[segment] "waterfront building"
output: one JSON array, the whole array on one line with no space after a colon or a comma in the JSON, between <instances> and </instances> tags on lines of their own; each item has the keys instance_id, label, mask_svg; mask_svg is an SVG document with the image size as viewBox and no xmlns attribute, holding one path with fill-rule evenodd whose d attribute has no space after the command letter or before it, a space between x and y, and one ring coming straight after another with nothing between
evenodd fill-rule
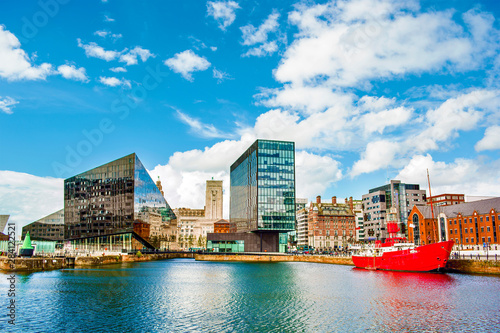
<instances>
[{"instance_id":1,"label":"waterfront building","mask_svg":"<svg viewBox=\"0 0 500 333\"><path fill-rule=\"evenodd\" d=\"M331 203L321 202L321 196L317 196L316 202L309 205L308 220L308 242L309 246L321 251L326 250L333 250L338 248L347 246L348 243L353 243L355 239L355 216L353 210L353 198L346 199L344 204L338 203L336 196L332 197Z\"/></svg>"},{"instance_id":2,"label":"waterfront building","mask_svg":"<svg viewBox=\"0 0 500 333\"><path fill-rule=\"evenodd\" d=\"M297 249L302 251L306 247L308 246L308 212L309 212L308 208L305 207L297 211L296 215L297 223Z\"/></svg>"},{"instance_id":3,"label":"waterfront building","mask_svg":"<svg viewBox=\"0 0 500 333\"><path fill-rule=\"evenodd\" d=\"M364 221L363 214L363 201L361 200L353 200L353 212L355 216L355 240L358 242L363 242L365 239Z\"/></svg>"},{"instance_id":4,"label":"waterfront building","mask_svg":"<svg viewBox=\"0 0 500 333\"><path fill-rule=\"evenodd\" d=\"M222 219L214 223L214 233L229 233L230 229L230 226L229 221Z\"/></svg>"},{"instance_id":5,"label":"waterfront building","mask_svg":"<svg viewBox=\"0 0 500 333\"><path fill-rule=\"evenodd\" d=\"M283 252L287 251L288 232L295 230L295 150L294 142L263 140L256 140L230 167L230 220L231 232L226 234L218 234L214 233L208 235L208 247L222 251L233 250L233 244L235 250L243 249L248 252ZM232 244L227 242L241 242Z\"/></svg>"},{"instance_id":6,"label":"waterfront building","mask_svg":"<svg viewBox=\"0 0 500 333\"><path fill-rule=\"evenodd\" d=\"M465 198L464 194L453 194L448 193L444 194L441 194L427 197L426 203L429 205L432 203L435 207L438 206L445 206L457 204L465 202Z\"/></svg>"},{"instance_id":7,"label":"waterfront building","mask_svg":"<svg viewBox=\"0 0 500 333\"><path fill-rule=\"evenodd\" d=\"M0 233L4 233L3 232L7 223L9 219L10 215L0 215Z\"/></svg>"},{"instance_id":8,"label":"waterfront building","mask_svg":"<svg viewBox=\"0 0 500 333\"><path fill-rule=\"evenodd\" d=\"M419 184L408 184L402 183L398 180L391 180L390 183L376 188L370 189L368 194L362 195L365 236L365 240L371 241L374 240L384 240L389 236L386 227L386 218L387 210L393 206L397 209L397 218L399 222L400 234L407 235L407 222L410 211L414 205L420 206L426 204L426 194L425 190L420 190Z\"/></svg>"},{"instance_id":9,"label":"waterfront building","mask_svg":"<svg viewBox=\"0 0 500 333\"><path fill-rule=\"evenodd\" d=\"M427 244L445 240L454 240L456 245L462 248L482 247L486 244L500 244L499 234L500 230L499 220L500 218L500 197L496 198L464 203L454 205L433 207L434 219L432 217L431 206L414 206L408 219L409 230L409 239L417 244Z\"/></svg>"},{"instance_id":10,"label":"waterfront building","mask_svg":"<svg viewBox=\"0 0 500 333\"><path fill-rule=\"evenodd\" d=\"M64 237L64 209L61 209L27 225L22 228L22 239L24 239L28 231L32 240L42 240L59 241L63 241Z\"/></svg>"},{"instance_id":11,"label":"waterfront building","mask_svg":"<svg viewBox=\"0 0 500 333\"><path fill-rule=\"evenodd\" d=\"M64 180L65 239L70 242L70 249L90 251L110 251L133 250L145 248L155 248L150 242L151 225L154 231L160 219L160 224L167 226L176 218L174 213L138 157L134 153Z\"/></svg>"},{"instance_id":12,"label":"waterfront building","mask_svg":"<svg viewBox=\"0 0 500 333\"><path fill-rule=\"evenodd\" d=\"M207 233L214 233L214 223L223 218L223 180L206 180L205 205L203 209L179 208L173 209L177 217L178 239L178 246L183 249L194 248L206 248Z\"/></svg>"}]
</instances>

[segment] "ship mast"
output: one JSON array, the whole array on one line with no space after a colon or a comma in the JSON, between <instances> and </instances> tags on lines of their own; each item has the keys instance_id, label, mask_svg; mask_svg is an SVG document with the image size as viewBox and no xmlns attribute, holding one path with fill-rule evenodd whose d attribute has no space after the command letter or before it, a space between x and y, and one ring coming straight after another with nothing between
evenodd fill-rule
<instances>
[{"instance_id":1,"label":"ship mast","mask_svg":"<svg viewBox=\"0 0 500 333\"><path fill-rule=\"evenodd\" d=\"M431 211L432 219L432 223L434 239L436 243L438 242L434 220L434 216L433 203L431 189L429 173L428 168L427 170L427 174L429 190L430 200Z\"/></svg>"}]
</instances>

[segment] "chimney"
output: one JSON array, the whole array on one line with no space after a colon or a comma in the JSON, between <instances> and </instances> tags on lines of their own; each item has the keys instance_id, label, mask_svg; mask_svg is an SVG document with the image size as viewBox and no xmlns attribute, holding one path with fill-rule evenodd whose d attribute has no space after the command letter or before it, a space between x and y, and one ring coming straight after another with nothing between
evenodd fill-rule
<instances>
[{"instance_id":1,"label":"chimney","mask_svg":"<svg viewBox=\"0 0 500 333\"><path fill-rule=\"evenodd\" d=\"M332 204L336 204L337 203L337 199L336 196L333 196L332 199Z\"/></svg>"},{"instance_id":2,"label":"chimney","mask_svg":"<svg viewBox=\"0 0 500 333\"><path fill-rule=\"evenodd\" d=\"M349 199L349 206L352 212L353 210L353 198L352 195Z\"/></svg>"},{"instance_id":3,"label":"chimney","mask_svg":"<svg viewBox=\"0 0 500 333\"><path fill-rule=\"evenodd\" d=\"M318 195L316 198L316 203L319 204L321 203L321 196Z\"/></svg>"}]
</instances>

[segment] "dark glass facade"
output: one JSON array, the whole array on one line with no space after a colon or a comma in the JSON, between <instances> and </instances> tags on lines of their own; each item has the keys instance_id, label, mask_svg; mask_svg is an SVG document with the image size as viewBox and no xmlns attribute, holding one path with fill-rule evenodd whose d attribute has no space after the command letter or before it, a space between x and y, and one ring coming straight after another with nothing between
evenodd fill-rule
<instances>
[{"instance_id":1,"label":"dark glass facade","mask_svg":"<svg viewBox=\"0 0 500 333\"><path fill-rule=\"evenodd\" d=\"M163 222L168 222L176 216L136 155L131 154L67 179L64 182L65 234L66 239L76 239L130 232L134 231L134 221L144 221L147 217L147 212L161 213Z\"/></svg>"},{"instance_id":2,"label":"dark glass facade","mask_svg":"<svg viewBox=\"0 0 500 333\"><path fill-rule=\"evenodd\" d=\"M258 140L231 166L230 181L231 188L230 205L230 220L233 230L237 232L262 231L272 231L285 232L294 230L295 220L295 155L294 142Z\"/></svg>"}]
</instances>

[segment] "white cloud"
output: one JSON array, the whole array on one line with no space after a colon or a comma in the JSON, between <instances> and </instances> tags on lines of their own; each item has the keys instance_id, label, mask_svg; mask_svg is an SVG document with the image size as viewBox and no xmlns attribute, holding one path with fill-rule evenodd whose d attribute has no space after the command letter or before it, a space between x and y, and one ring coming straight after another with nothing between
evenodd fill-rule
<instances>
[{"instance_id":1,"label":"white cloud","mask_svg":"<svg viewBox=\"0 0 500 333\"><path fill-rule=\"evenodd\" d=\"M277 51L278 49L277 43L274 41L262 44L257 47L252 48L242 55L244 57L254 56L258 57L262 57L273 54L273 53Z\"/></svg>"},{"instance_id":2,"label":"white cloud","mask_svg":"<svg viewBox=\"0 0 500 333\"><path fill-rule=\"evenodd\" d=\"M228 134L220 132L213 124L205 124L197 119L193 118L182 112L176 109L177 116L181 121L189 126L192 132L196 135L207 138L228 138L233 136Z\"/></svg>"},{"instance_id":3,"label":"white cloud","mask_svg":"<svg viewBox=\"0 0 500 333\"><path fill-rule=\"evenodd\" d=\"M496 125L487 128L485 131L484 137L478 142L476 143L475 147L476 151L493 150L495 150L500 149L500 126Z\"/></svg>"},{"instance_id":4,"label":"white cloud","mask_svg":"<svg viewBox=\"0 0 500 333\"><path fill-rule=\"evenodd\" d=\"M323 193L330 185L342 179L342 170L339 162L328 156L321 156L304 151L298 151L295 156L296 160L296 178L297 182L296 189L296 197L307 198L312 198Z\"/></svg>"},{"instance_id":5,"label":"white cloud","mask_svg":"<svg viewBox=\"0 0 500 333\"><path fill-rule=\"evenodd\" d=\"M12 107L19 103L19 102L12 98L8 96L7 96L3 98L0 95L0 111L1 111L7 114L12 114Z\"/></svg>"},{"instance_id":6,"label":"white cloud","mask_svg":"<svg viewBox=\"0 0 500 333\"><path fill-rule=\"evenodd\" d=\"M411 139L413 145L421 152L438 148L438 142L443 142L457 135L458 131L466 131L474 129L480 120L484 117L484 113L479 110L495 110L500 96L500 91L476 90L469 93L460 95L454 98L448 99L437 108L429 110L425 116L427 128L414 138Z\"/></svg>"},{"instance_id":7,"label":"white cloud","mask_svg":"<svg viewBox=\"0 0 500 333\"><path fill-rule=\"evenodd\" d=\"M154 57L156 56L149 51L149 50L141 48L140 46L136 46L136 47L128 52L121 55L119 61L121 62L125 62L127 66L128 65L134 65L138 63L138 59L140 56L140 58L143 62L147 61L149 57Z\"/></svg>"},{"instance_id":8,"label":"white cloud","mask_svg":"<svg viewBox=\"0 0 500 333\"><path fill-rule=\"evenodd\" d=\"M401 150L400 144L386 140L381 140L379 141L371 142L367 144L365 152L362 154L362 158L353 165L351 172L352 177L365 173L369 173L391 165L396 155Z\"/></svg>"},{"instance_id":9,"label":"white cloud","mask_svg":"<svg viewBox=\"0 0 500 333\"><path fill-rule=\"evenodd\" d=\"M224 30L233 23L236 17L235 10L240 8L238 4L234 1L218 1L214 2L210 1L207 4L207 12L208 16L212 16L219 24L219 29Z\"/></svg>"},{"instance_id":10,"label":"white cloud","mask_svg":"<svg viewBox=\"0 0 500 333\"><path fill-rule=\"evenodd\" d=\"M105 38L109 36L110 37L114 39L118 39L123 37L122 34L114 34L107 30L99 30L95 32L94 31L94 35L101 36L99 37Z\"/></svg>"},{"instance_id":11,"label":"white cloud","mask_svg":"<svg viewBox=\"0 0 500 333\"><path fill-rule=\"evenodd\" d=\"M239 29L242 31L243 45L252 45L267 42L269 33L276 31L279 25L278 23L279 13L275 12L269 15L267 19L257 28L250 24L242 27Z\"/></svg>"},{"instance_id":12,"label":"white cloud","mask_svg":"<svg viewBox=\"0 0 500 333\"><path fill-rule=\"evenodd\" d=\"M105 37L109 34L110 34L110 32L106 30L101 30L94 32L94 35L97 35L104 38Z\"/></svg>"},{"instance_id":13,"label":"white cloud","mask_svg":"<svg viewBox=\"0 0 500 333\"><path fill-rule=\"evenodd\" d=\"M483 52L481 48L476 49L476 43L453 18L453 11L439 11L419 12L415 3L375 0L346 2L342 1L310 6L300 5L289 16L289 21L299 27L298 37L287 50L281 63L275 72L275 76L278 81L300 84L318 85L317 79L321 78L322 83L334 87L364 86L370 79L378 80L404 76L408 74L416 74L439 71L445 68L450 71L470 70L479 66L477 55Z\"/></svg>"},{"instance_id":14,"label":"white cloud","mask_svg":"<svg viewBox=\"0 0 500 333\"><path fill-rule=\"evenodd\" d=\"M104 15L104 21L107 22L113 22L116 20L112 18L107 15Z\"/></svg>"},{"instance_id":15,"label":"white cloud","mask_svg":"<svg viewBox=\"0 0 500 333\"><path fill-rule=\"evenodd\" d=\"M427 184L427 177L426 170L429 170L432 191L433 195L444 193L462 193L466 195L481 196L487 195L494 196L500 196L500 189L498 185L500 182L500 175L498 171L500 168L500 160L488 162L463 158L457 158L453 161L448 163L440 161L434 161L430 154L424 155L415 155L401 171L395 179L399 179L403 182L410 183Z\"/></svg>"},{"instance_id":16,"label":"white cloud","mask_svg":"<svg viewBox=\"0 0 500 333\"><path fill-rule=\"evenodd\" d=\"M44 63L38 66L33 65L31 60L25 51L21 48L21 44L17 37L9 31L4 28L6 26L0 25L0 77L4 78L10 81L21 80L37 80L44 79L49 75L53 74L52 64Z\"/></svg>"},{"instance_id":17,"label":"white cloud","mask_svg":"<svg viewBox=\"0 0 500 333\"><path fill-rule=\"evenodd\" d=\"M222 71L220 71L215 68L213 68L213 77L217 79L218 83L220 83L224 81L225 80L232 79L232 77L228 74Z\"/></svg>"},{"instance_id":18,"label":"white cloud","mask_svg":"<svg viewBox=\"0 0 500 333\"><path fill-rule=\"evenodd\" d=\"M278 47L276 41L268 41L268 37L270 33L274 32L279 28L278 20L280 16L276 11L273 11L263 23L257 28L250 24L242 27L239 29L242 31L243 45L252 46L252 45L261 44L257 46L249 49L243 56L245 57L252 56L256 56L261 57L272 54L278 50Z\"/></svg>"},{"instance_id":19,"label":"white cloud","mask_svg":"<svg viewBox=\"0 0 500 333\"><path fill-rule=\"evenodd\" d=\"M194 52L190 50L185 51L180 53L175 54L175 56L166 60L164 63L166 65L172 70L177 73L180 73L186 80L193 81L192 73L196 71L203 71L207 69L211 66L210 62L203 57L198 56Z\"/></svg>"},{"instance_id":20,"label":"white cloud","mask_svg":"<svg viewBox=\"0 0 500 333\"><path fill-rule=\"evenodd\" d=\"M224 214L228 219L229 211L229 172L230 166L256 139L253 135L245 134L238 140L225 140L203 150L198 149L182 152L177 152L172 155L166 165L159 165L149 172L155 180L159 175L165 191L165 197L172 207L179 207L202 208L205 203L205 182L213 177L224 182ZM310 197L321 193L329 185L341 179L342 175L339 163L330 157L306 152L296 152L297 188L297 197Z\"/></svg>"},{"instance_id":21,"label":"white cloud","mask_svg":"<svg viewBox=\"0 0 500 333\"><path fill-rule=\"evenodd\" d=\"M398 126L404 124L411 118L413 110L403 107L399 107L392 109L385 110L378 112L371 112L366 114L362 117L360 121L364 124L365 131L364 132L367 136L375 132L382 134L387 127Z\"/></svg>"},{"instance_id":22,"label":"white cloud","mask_svg":"<svg viewBox=\"0 0 500 333\"><path fill-rule=\"evenodd\" d=\"M11 216L9 221L16 222L18 229L18 236L23 226L43 217L64 207L63 196L63 179L47 177L40 177L24 173L9 171L0 171L0 211Z\"/></svg>"},{"instance_id":23,"label":"white cloud","mask_svg":"<svg viewBox=\"0 0 500 333\"><path fill-rule=\"evenodd\" d=\"M105 85L113 87L120 86L131 88L131 84L129 80L123 79L119 79L115 77L105 77L101 76L98 81Z\"/></svg>"},{"instance_id":24,"label":"white cloud","mask_svg":"<svg viewBox=\"0 0 500 333\"><path fill-rule=\"evenodd\" d=\"M113 67L115 68L110 68L110 70L116 73L121 72L127 72L127 70L123 67Z\"/></svg>"},{"instance_id":25,"label":"white cloud","mask_svg":"<svg viewBox=\"0 0 500 333\"><path fill-rule=\"evenodd\" d=\"M88 57L93 57L108 61L114 60L120 56L120 52L116 51L106 50L97 44L93 42L91 42L88 44L84 44L82 43L80 38L77 39L78 43L78 46L84 49L87 56Z\"/></svg>"},{"instance_id":26,"label":"white cloud","mask_svg":"<svg viewBox=\"0 0 500 333\"><path fill-rule=\"evenodd\" d=\"M77 69L74 65L62 65L57 68L58 73L60 73L64 78L83 82L87 82L88 81L88 77L87 77L85 68L81 67Z\"/></svg>"}]
</instances>

